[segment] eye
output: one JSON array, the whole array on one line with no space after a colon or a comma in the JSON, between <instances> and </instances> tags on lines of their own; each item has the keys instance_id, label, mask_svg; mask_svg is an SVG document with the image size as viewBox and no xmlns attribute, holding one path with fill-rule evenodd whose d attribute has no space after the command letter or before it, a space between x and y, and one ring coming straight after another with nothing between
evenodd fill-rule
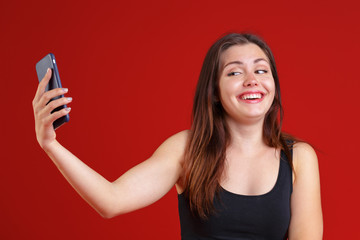
<instances>
[{"instance_id":1,"label":"eye","mask_svg":"<svg viewBox=\"0 0 360 240\"><path fill-rule=\"evenodd\" d=\"M260 74L264 74L268 72L267 70L256 70L255 73Z\"/></svg>"},{"instance_id":2,"label":"eye","mask_svg":"<svg viewBox=\"0 0 360 240\"><path fill-rule=\"evenodd\" d=\"M239 75L242 73L238 72L231 72L226 75L228 76L234 76Z\"/></svg>"}]
</instances>

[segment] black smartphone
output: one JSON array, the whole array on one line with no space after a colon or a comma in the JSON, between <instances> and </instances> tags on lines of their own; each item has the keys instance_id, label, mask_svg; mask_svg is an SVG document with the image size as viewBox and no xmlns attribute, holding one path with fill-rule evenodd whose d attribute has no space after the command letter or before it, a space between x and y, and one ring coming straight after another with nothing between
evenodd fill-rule
<instances>
[{"instance_id":1,"label":"black smartphone","mask_svg":"<svg viewBox=\"0 0 360 240\"><path fill-rule=\"evenodd\" d=\"M42 80L46 73L48 68L52 69L52 74L49 82L47 86L45 91L48 91L57 88L62 88L62 87L56 62L54 54L50 53L49 53L42 59L36 64L36 70L39 82ZM65 123L69 121L69 114L66 115L62 117L61 117L53 122L53 126L55 130L59 127ZM67 107L65 104L54 109L51 113L55 112ZM60 96L54 98L49 101L50 102L59 98L64 97L64 95L60 95Z\"/></svg>"}]
</instances>

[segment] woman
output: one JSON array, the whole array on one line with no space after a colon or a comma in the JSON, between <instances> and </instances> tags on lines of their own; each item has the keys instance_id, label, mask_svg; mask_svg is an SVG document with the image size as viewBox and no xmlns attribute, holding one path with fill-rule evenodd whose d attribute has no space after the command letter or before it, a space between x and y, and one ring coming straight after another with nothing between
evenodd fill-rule
<instances>
[{"instance_id":1,"label":"woman","mask_svg":"<svg viewBox=\"0 0 360 240\"><path fill-rule=\"evenodd\" d=\"M150 158L131 169L113 182L108 181L91 169L62 146L56 139L52 125L52 121L70 112L69 108L51 114L52 110L58 106L70 103L72 98L61 98L46 105L50 98L66 93L67 89L55 89L45 93L45 89L51 74L49 70L40 83L33 102L37 140L65 177L79 194L103 217L108 218L144 207L153 203L162 197L175 185L178 193L182 239L287 239L322 239L322 216L318 165L315 151L307 144L299 141L281 132L282 112L279 83L273 56L265 42L252 34L229 34L216 41L206 55L200 75L193 106L193 121L191 129L176 134L165 141ZM280 111L280 124L276 119Z\"/></svg>"}]
</instances>

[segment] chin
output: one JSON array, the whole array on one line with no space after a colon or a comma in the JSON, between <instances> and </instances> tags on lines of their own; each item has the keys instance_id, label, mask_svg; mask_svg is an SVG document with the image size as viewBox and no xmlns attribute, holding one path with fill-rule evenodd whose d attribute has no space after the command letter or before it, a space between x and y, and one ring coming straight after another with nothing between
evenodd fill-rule
<instances>
[{"instance_id":1,"label":"chin","mask_svg":"<svg viewBox=\"0 0 360 240\"><path fill-rule=\"evenodd\" d=\"M265 118L267 111L261 110L257 110L259 111L252 111L241 114L246 118Z\"/></svg>"}]
</instances>

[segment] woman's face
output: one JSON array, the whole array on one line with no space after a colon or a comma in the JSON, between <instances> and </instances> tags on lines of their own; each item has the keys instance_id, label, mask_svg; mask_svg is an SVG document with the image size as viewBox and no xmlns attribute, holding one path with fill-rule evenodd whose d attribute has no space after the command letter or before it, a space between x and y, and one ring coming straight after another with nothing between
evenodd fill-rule
<instances>
[{"instance_id":1,"label":"woman's face","mask_svg":"<svg viewBox=\"0 0 360 240\"><path fill-rule=\"evenodd\" d=\"M264 52L256 44L248 43L250 44L238 45L234 45L223 52L220 57L219 81L220 101L228 116L237 122L248 123L264 119L265 115L271 106L274 99L275 91L275 85L270 66L270 62Z\"/></svg>"}]
</instances>

